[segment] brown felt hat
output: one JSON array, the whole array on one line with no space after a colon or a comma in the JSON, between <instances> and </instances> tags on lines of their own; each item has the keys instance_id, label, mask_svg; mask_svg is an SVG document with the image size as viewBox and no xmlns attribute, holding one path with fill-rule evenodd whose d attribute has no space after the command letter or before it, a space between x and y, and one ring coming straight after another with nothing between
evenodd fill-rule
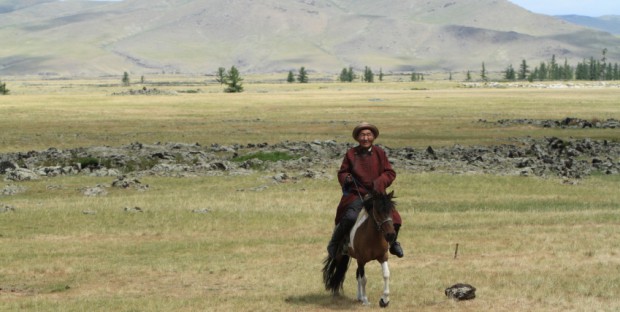
<instances>
[{"instance_id":1,"label":"brown felt hat","mask_svg":"<svg viewBox=\"0 0 620 312\"><path fill-rule=\"evenodd\" d=\"M366 129L370 130L374 135L376 139L379 135L379 131L377 127L371 124L366 122L362 122L357 126L353 129L352 135L354 139L357 139L359 132Z\"/></svg>"}]
</instances>

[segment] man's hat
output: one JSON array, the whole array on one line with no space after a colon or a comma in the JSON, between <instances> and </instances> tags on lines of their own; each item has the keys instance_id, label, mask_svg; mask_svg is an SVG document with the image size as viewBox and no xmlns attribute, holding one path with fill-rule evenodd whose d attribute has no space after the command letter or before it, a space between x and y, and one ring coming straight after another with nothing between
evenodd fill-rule
<instances>
[{"instance_id":1,"label":"man's hat","mask_svg":"<svg viewBox=\"0 0 620 312\"><path fill-rule=\"evenodd\" d=\"M354 129L352 133L353 139L357 139L358 136L360 131L367 129L371 131L376 139L379 135L379 131L377 127L371 124L366 122L362 122L357 126Z\"/></svg>"}]
</instances>

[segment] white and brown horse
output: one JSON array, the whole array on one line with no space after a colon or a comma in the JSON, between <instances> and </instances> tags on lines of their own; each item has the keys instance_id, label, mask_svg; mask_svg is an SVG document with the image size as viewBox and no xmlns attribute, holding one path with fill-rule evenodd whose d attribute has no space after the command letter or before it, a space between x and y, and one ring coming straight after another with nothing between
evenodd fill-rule
<instances>
[{"instance_id":1,"label":"white and brown horse","mask_svg":"<svg viewBox=\"0 0 620 312\"><path fill-rule=\"evenodd\" d=\"M389 245L396 237L392 219L392 211L395 205L393 201L393 192L386 194L373 193L369 198L364 200L364 209L351 233L351 239L348 246L340 246L336 257L332 258L328 256L324 261L323 278L326 290L330 291L335 295L339 295L342 289L349 263L351 257L356 259L358 264L356 278L358 283L357 292L357 299L365 305L369 304L366 289L367 280L364 268L365 264L376 259L381 265L384 282L383 293L379 302L381 307L386 307L389 303L389 285L390 273L388 265L388 254Z\"/></svg>"}]
</instances>

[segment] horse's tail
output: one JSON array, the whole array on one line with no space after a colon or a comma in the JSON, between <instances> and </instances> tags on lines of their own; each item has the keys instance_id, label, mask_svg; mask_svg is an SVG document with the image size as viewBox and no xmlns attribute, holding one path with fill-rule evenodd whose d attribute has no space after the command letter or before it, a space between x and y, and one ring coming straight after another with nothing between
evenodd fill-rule
<instances>
[{"instance_id":1,"label":"horse's tail","mask_svg":"<svg viewBox=\"0 0 620 312\"><path fill-rule=\"evenodd\" d=\"M331 292L336 296L342 290L349 264L350 257L347 255L342 255L342 256L333 258L328 255L323 262L324 263L323 272L323 280L325 285L325 289Z\"/></svg>"}]
</instances>

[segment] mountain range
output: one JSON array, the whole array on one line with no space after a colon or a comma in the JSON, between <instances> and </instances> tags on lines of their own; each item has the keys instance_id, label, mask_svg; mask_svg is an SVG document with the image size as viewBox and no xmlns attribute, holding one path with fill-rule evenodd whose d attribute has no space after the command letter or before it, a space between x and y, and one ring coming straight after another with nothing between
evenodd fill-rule
<instances>
[{"instance_id":1,"label":"mountain range","mask_svg":"<svg viewBox=\"0 0 620 312\"><path fill-rule=\"evenodd\" d=\"M620 35L620 15L609 15L598 17L594 17L578 15L558 15L556 17L571 23L579 25L608 32L616 35Z\"/></svg>"},{"instance_id":2,"label":"mountain range","mask_svg":"<svg viewBox=\"0 0 620 312\"><path fill-rule=\"evenodd\" d=\"M552 57L574 64L592 56L598 58L606 47L608 61L620 62L620 38L607 32L573 24L559 18L532 13L506 0L176 0L127 0L116 2L73 0L0 0L0 75L91 76L119 75L126 71L133 74L170 73L213 74L220 67L236 66L242 73L276 73L299 69L302 65L311 73L339 73L344 67L381 69L384 73L420 71L479 71L483 61L488 71L505 69L509 65L517 66L524 60L535 65Z\"/></svg>"}]
</instances>

